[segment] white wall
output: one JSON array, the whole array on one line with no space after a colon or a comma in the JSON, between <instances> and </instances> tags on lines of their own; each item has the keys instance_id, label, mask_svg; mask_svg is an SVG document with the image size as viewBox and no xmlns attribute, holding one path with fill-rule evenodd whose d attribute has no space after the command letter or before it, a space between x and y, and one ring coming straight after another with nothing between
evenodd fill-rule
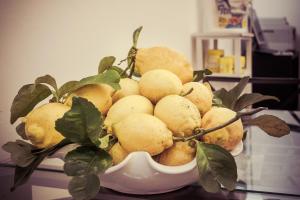
<instances>
[{"instance_id":1,"label":"white wall","mask_svg":"<svg viewBox=\"0 0 300 200\"><path fill-rule=\"evenodd\" d=\"M0 108L0 145L17 137L13 127L9 123L9 111L11 103L19 88L23 85L31 82L39 75L50 74L56 77L59 84L69 80L77 80L85 76L95 74L100 58L107 55L115 55L119 59L124 59L131 44L133 30L142 24L144 28L140 38L138 47L148 47L158 45L165 45L182 52L190 58L190 35L198 30L198 10L199 4L198 0L100 0L29 0L25 1L9 0L0 0L0 89L1 93Z\"/></svg>"}]
</instances>

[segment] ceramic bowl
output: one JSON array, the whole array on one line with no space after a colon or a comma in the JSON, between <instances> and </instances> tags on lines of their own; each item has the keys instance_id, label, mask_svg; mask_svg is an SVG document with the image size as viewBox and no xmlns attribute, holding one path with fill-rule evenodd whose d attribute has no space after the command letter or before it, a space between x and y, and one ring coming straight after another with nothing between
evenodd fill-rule
<instances>
[{"instance_id":1,"label":"ceramic bowl","mask_svg":"<svg viewBox=\"0 0 300 200\"><path fill-rule=\"evenodd\" d=\"M176 190L183 187L196 182L198 177L196 162L196 158L184 165L178 166L166 166L158 163L146 152L132 152L120 163L107 169L106 172L100 175L101 186L112 189L119 192L133 194L154 194L163 193ZM62 159L68 151L75 148L77 146L71 145L58 151L54 156ZM235 157L243 151L243 144L241 141L231 153Z\"/></svg>"}]
</instances>

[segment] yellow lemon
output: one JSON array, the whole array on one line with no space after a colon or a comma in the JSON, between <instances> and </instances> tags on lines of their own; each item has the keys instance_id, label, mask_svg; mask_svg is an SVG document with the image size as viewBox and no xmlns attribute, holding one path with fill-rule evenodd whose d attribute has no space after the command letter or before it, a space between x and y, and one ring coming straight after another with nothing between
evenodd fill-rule
<instances>
[{"instance_id":1,"label":"yellow lemon","mask_svg":"<svg viewBox=\"0 0 300 200\"><path fill-rule=\"evenodd\" d=\"M53 146L60 142L64 137L60 133L55 130L55 121L60 118L63 117L64 113L71 109L70 107L59 103L48 103L36 108L30 112L27 116L22 119L25 124L25 131L26 135L33 145L39 148L44 148Z\"/></svg>"},{"instance_id":2,"label":"yellow lemon","mask_svg":"<svg viewBox=\"0 0 300 200\"><path fill-rule=\"evenodd\" d=\"M128 78L122 78L119 83L121 87L121 89L115 92L112 98L113 103L122 98L126 96L133 95L138 95L139 93L139 87L138 82L132 79Z\"/></svg>"},{"instance_id":3,"label":"yellow lemon","mask_svg":"<svg viewBox=\"0 0 300 200\"><path fill-rule=\"evenodd\" d=\"M153 47L151 48L144 48L138 49L135 62L135 68L137 68L137 71L142 75L147 72L154 69L164 69L172 72L178 76L182 82L183 83L190 82L193 78L193 69L191 64L190 64L185 56L169 48L165 47Z\"/></svg>"},{"instance_id":4,"label":"yellow lemon","mask_svg":"<svg viewBox=\"0 0 300 200\"><path fill-rule=\"evenodd\" d=\"M140 151L144 151L148 152L152 156L159 154L167 148L171 147L173 143L172 133L161 120L151 115L143 113L135 113L130 115L121 121L113 125L113 130L116 135L121 146L128 152Z\"/></svg>"},{"instance_id":5,"label":"yellow lemon","mask_svg":"<svg viewBox=\"0 0 300 200\"><path fill-rule=\"evenodd\" d=\"M190 89L193 89L193 91L189 94L184 97L188 99L196 105L202 116L203 115L207 112L207 111L211 109L212 105L213 94L212 93L204 84L197 82L190 82L183 85L183 93L187 93Z\"/></svg>"},{"instance_id":6,"label":"yellow lemon","mask_svg":"<svg viewBox=\"0 0 300 200\"><path fill-rule=\"evenodd\" d=\"M109 150L109 154L110 154L113 160L113 164L115 165L119 163L125 159L127 157L128 153L118 142L117 143L113 145L113 147Z\"/></svg>"},{"instance_id":7,"label":"yellow lemon","mask_svg":"<svg viewBox=\"0 0 300 200\"><path fill-rule=\"evenodd\" d=\"M114 104L112 106L109 110L107 114L106 118L104 121L104 125L109 133L112 133L112 125L120 121L129 115L133 113L142 113L153 114L153 106L152 104L146 97L138 95L131 95L123 98L119 100Z\"/></svg>"},{"instance_id":8,"label":"yellow lemon","mask_svg":"<svg viewBox=\"0 0 300 200\"><path fill-rule=\"evenodd\" d=\"M173 146L165 150L159 157L159 163L170 166L176 166L185 164L193 160L195 156L196 150L188 144L190 142L175 142Z\"/></svg>"},{"instance_id":9,"label":"yellow lemon","mask_svg":"<svg viewBox=\"0 0 300 200\"><path fill-rule=\"evenodd\" d=\"M203 136L204 142L214 144L216 144L224 148L229 151L234 149L238 143L242 140L243 134L243 126L241 120L239 120L223 128L207 134ZM214 107L210 110L203 116L202 121L202 128L206 129L215 127L223 124L231 119L235 117L236 113L233 111L227 108L219 107Z\"/></svg>"},{"instance_id":10,"label":"yellow lemon","mask_svg":"<svg viewBox=\"0 0 300 200\"><path fill-rule=\"evenodd\" d=\"M182 90L182 84L180 80L176 75L169 71L161 69L155 69L157 70L152 70L145 73L141 78L139 83L140 91L141 94L149 99L154 103L158 102L160 99L168 95L173 94L179 94Z\"/></svg>"},{"instance_id":11,"label":"yellow lemon","mask_svg":"<svg viewBox=\"0 0 300 200\"><path fill-rule=\"evenodd\" d=\"M176 136L188 136L193 134L193 130L197 127L200 127L201 123L201 116L199 111L197 107L192 102L185 98L181 96L177 95L169 95L160 100L156 105L154 111L154 116L155 116L162 120L173 133Z\"/></svg>"},{"instance_id":12,"label":"yellow lemon","mask_svg":"<svg viewBox=\"0 0 300 200\"><path fill-rule=\"evenodd\" d=\"M92 84L94 85L87 85L81 88L80 88L74 92L66 99L65 104L69 106L73 105L72 104L72 97L75 96L85 98L89 101L94 104L97 109L104 115L105 115L112 104L112 99L111 95L112 93L112 89L110 86L103 84L96 85Z\"/></svg>"}]
</instances>

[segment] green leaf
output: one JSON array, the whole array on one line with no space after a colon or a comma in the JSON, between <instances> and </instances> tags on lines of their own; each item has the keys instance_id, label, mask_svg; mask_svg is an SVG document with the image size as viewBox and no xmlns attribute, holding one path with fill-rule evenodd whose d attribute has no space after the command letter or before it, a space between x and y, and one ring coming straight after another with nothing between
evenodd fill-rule
<instances>
[{"instance_id":1,"label":"green leaf","mask_svg":"<svg viewBox=\"0 0 300 200\"><path fill-rule=\"evenodd\" d=\"M35 80L35 84L40 84L42 83L47 84L53 87L56 92L58 90L56 80L50 75L45 75L40 77L39 77Z\"/></svg>"},{"instance_id":2,"label":"green leaf","mask_svg":"<svg viewBox=\"0 0 300 200\"><path fill-rule=\"evenodd\" d=\"M92 103L85 99L80 97L73 97L72 101L72 106L70 110L64 114L64 116L56 121L55 126L56 130L62 134L65 137L71 141L77 143L81 143L83 144L91 142L98 146L100 144L99 139L103 118L102 120L101 115L98 110Z\"/></svg>"},{"instance_id":3,"label":"green leaf","mask_svg":"<svg viewBox=\"0 0 300 200\"><path fill-rule=\"evenodd\" d=\"M52 154L56 152L59 149L67 145L71 142L65 139L59 143L51 148L38 150L39 149L34 149L34 148L30 151L35 152L33 151L37 150L39 151L31 154L35 156L35 157L29 165L26 164L26 167L24 167L16 166L15 171L14 180L14 184L12 188L11 187L11 191L13 191L19 186L27 182L31 175L38 166L47 156ZM28 144L29 143L25 144L28 145ZM7 147L10 148L12 147Z\"/></svg>"},{"instance_id":4,"label":"green leaf","mask_svg":"<svg viewBox=\"0 0 300 200\"><path fill-rule=\"evenodd\" d=\"M143 27L144 26L141 26L135 30L133 34L133 45L136 49L138 40L141 30L142 32Z\"/></svg>"},{"instance_id":5,"label":"green leaf","mask_svg":"<svg viewBox=\"0 0 300 200\"><path fill-rule=\"evenodd\" d=\"M202 80L203 79L205 75L211 75L212 73L213 72L208 69L205 69L203 70L194 71L194 76L193 80L194 82L198 82Z\"/></svg>"},{"instance_id":6,"label":"green leaf","mask_svg":"<svg viewBox=\"0 0 300 200\"><path fill-rule=\"evenodd\" d=\"M64 169L65 173L69 176L78 176L87 174L92 173L102 173L112 165L112 159L110 155L105 151L96 147L88 146L81 146L71 151L66 155L65 160Z\"/></svg>"},{"instance_id":7,"label":"green leaf","mask_svg":"<svg viewBox=\"0 0 300 200\"><path fill-rule=\"evenodd\" d=\"M59 88L58 93L59 98L63 97L66 94L72 92L70 91L74 91L74 88L78 85L79 81L69 81L65 83Z\"/></svg>"},{"instance_id":8,"label":"green leaf","mask_svg":"<svg viewBox=\"0 0 300 200\"><path fill-rule=\"evenodd\" d=\"M109 134L108 134L104 136L99 139L100 143L99 147L102 149L106 149L105 150L109 148L109 147L113 145L113 144L110 143L112 142L116 139L113 135Z\"/></svg>"},{"instance_id":9,"label":"green leaf","mask_svg":"<svg viewBox=\"0 0 300 200\"><path fill-rule=\"evenodd\" d=\"M249 80L249 77L243 77L240 81L235 87L228 91L223 88L214 92L214 96L222 100L222 104L226 107L230 109L233 109L235 105L236 102L246 86Z\"/></svg>"},{"instance_id":10,"label":"green leaf","mask_svg":"<svg viewBox=\"0 0 300 200\"><path fill-rule=\"evenodd\" d=\"M237 101L234 106L234 110L236 111L240 111L248 106L252 105L259 102L266 100L271 100L280 101L277 97L273 96L264 95L257 93L251 93L249 94L243 94Z\"/></svg>"},{"instance_id":11,"label":"green leaf","mask_svg":"<svg viewBox=\"0 0 300 200\"><path fill-rule=\"evenodd\" d=\"M27 84L22 87L18 92L18 93L14 99L10 110L11 113L10 122L12 125L19 117L23 117L25 116L40 102L46 98L51 94L51 90L46 86L42 84Z\"/></svg>"},{"instance_id":12,"label":"green leaf","mask_svg":"<svg viewBox=\"0 0 300 200\"><path fill-rule=\"evenodd\" d=\"M218 192L220 189L220 183L229 190L234 190L237 178L237 167L234 159L231 154L221 147L217 145L211 144L202 143L197 141L196 156L197 164L199 175L199 183L206 191L211 192Z\"/></svg>"},{"instance_id":13,"label":"green leaf","mask_svg":"<svg viewBox=\"0 0 300 200\"><path fill-rule=\"evenodd\" d=\"M22 167L16 166L15 170L14 179L14 184L12 188L11 187L11 191L13 191L19 186L27 182L31 175L38 166L44 159L46 156L46 155L44 156L39 156L34 159L32 163L26 167Z\"/></svg>"},{"instance_id":14,"label":"green leaf","mask_svg":"<svg viewBox=\"0 0 300 200\"><path fill-rule=\"evenodd\" d=\"M223 107L222 100L221 99L214 96L212 101L212 105L218 107Z\"/></svg>"},{"instance_id":15,"label":"green leaf","mask_svg":"<svg viewBox=\"0 0 300 200\"><path fill-rule=\"evenodd\" d=\"M94 174L89 174L84 176L78 177L80 176L73 177L69 183L68 188L69 192L75 200L85 200L94 198L98 193L100 188L100 182L98 176Z\"/></svg>"},{"instance_id":16,"label":"green leaf","mask_svg":"<svg viewBox=\"0 0 300 200\"><path fill-rule=\"evenodd\" d=\"M112 66L116 59L114 56L109 56L102 58L102 59L99 64L98 71L99 74L104 72L104 71L109 69Z\"/></svg>"},{"instance_id":17,"label":"green leaf","mask_svg":"<svg viewBox=\"0 0 300 200\"><path fill-rule=\"evenodd\" d=\"M118 73L121 77L122 78L127 78L128 76L128 74L123 72L125 71L121 68L117 66L113 66L109 68L112 70L114 70L118 72Z\"/></svg>"},{"instance_id":18,"label":"green leaf","mask_svg":"<svg viewBox=\"0 0 300 200\"><path fill-rule=\"evenodd\" d=\"M122 89L121 88L119 84L120 78L120 76L117 71L113 70L107 70L106 72L93 76L88 77L81 80L79 82L73 89L73 91L78 89L84 86L92 84L107 84L114 88L116 90Z\"/></svg>"},{"instance_id":19,"label":"green leaf","mask_svg":"<svg viewBox=\"0 0 300 200\"><path fill-rule=\"evenodd\" d=\"M9 142L3 145L2 148L7 152L11 154L11 159L16 165L21 167L25 167L31 164L36 157L37 156L32 155L31 152L31 151L36 148L32 145L21 140L17 140L16 142Z\"/></svg>"},{"instance_id":20,"label":"green leaf","mask_svg":"<svg viewBox=\"0 0 300 200\"><path fill-rule=\"evenodd\" d=\"M25 132L25 123L24 122L20 123L16 128L16 131L17 133L22 139L27 140L28 140L27 136Z\"/></svg>"},{"instance_id":21,"label":"green leaf","mask_svg":"<svg viewBox=\"0 0 300 200\"><path fill-rule=\"evenodd\" d=\"M266 115L261 115L255 118L245 122L246 125L252 125L257 126L269 135L275 137L281 137L290 133L290 129L286 122L275 116L264 114Z\"/></svg>"}]
</instances>

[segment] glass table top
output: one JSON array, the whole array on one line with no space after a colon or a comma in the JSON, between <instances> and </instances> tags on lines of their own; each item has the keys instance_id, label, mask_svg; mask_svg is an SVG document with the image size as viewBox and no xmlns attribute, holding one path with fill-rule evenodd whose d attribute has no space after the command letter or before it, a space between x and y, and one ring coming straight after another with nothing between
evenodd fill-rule
<instances>
[{"instance_id":1,"label":"glass table top","mask_svg":"<svg viewBox=\"0 0 300 200\"><path fill-rule=\"evenodd\" d=\"M96 199L180 199L241 199L246 200L251 199L284 199L289 200L300 199L300 133L299 129L300 123L300 112L279 111L269 110L261 113L272 114L281 118L293 126L291 134L280 138L274 138L267 135L259 129L255 127L248 128L247 138L244 141L244 147L243 151L239 156L235 157L238 168L238 183L235 192L222 191L216 194L209 194L196 184L191 185L176 191L164 194L143 196L122 194L102 187ZM61 170L62 161L49 159L42 163L39 170L35 171L28 183L18 189L12 193L8 191L13 181L13 175L14 169L12 165L8 164L9 158L1 159L0 170L1 181L0 188L0 199L69 199L71 198L67 190L67 186L69 179Z\"/></svg>"}]
</instances>

